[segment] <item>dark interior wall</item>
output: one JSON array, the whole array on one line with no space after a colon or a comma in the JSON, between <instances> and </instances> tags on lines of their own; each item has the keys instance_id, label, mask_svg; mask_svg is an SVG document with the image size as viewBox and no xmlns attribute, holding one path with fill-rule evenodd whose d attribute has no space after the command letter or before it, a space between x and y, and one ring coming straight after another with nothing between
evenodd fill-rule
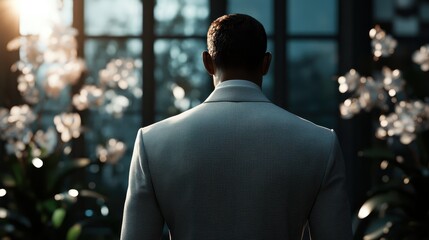
<instances>
[{"instance_id":1,"label":"dark interior wall","mask_svg":"<svg viewBox=\"0 0 429 240\"><path fill-rule=\"evenodd\" d=\"M17 51L11 52L7 51L6 47L8 42L19 35L19 28L18 13L14 9L15 0L0 0L0 28L1 32L0 37L0 106L6 107L10 107L13 103L13 101L17 99L19 95L16 89L16 78L17 74L10 71L10 68L13 63L17 61L19 56Z\"/></svg>"},{"instance_id":2,"label":"dark interior wall","mask_svg":"<svg viewBox=\"0 0 429 240\"><path fill-rule=\"evenodd\" d=\"M372 0L341 0L340 2L340 29L339 74L343 75L352 68L356 69L366 75L370 72L371 62L371 49L368 33L372 25ZM349 120L339 120L339 128L338 133L346 163L350 199L352 210L356 212L365 199L366 193L369 189L371 185L371 177L369 174L371 167L367 160L358 157L358 152L363 149L367 148L372 138L371 123L370 117L363 114ZM346 96L339 94L339 101L344 101Z\"/></svg>"}]
</instances>

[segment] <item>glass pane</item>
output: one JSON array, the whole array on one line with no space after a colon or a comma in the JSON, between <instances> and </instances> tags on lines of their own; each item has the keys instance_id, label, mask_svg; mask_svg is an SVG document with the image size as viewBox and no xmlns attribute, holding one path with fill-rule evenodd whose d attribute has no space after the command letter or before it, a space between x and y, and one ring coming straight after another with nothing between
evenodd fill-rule
<instances>
[{"instance_id":1,"label":"glass pane","mask_svg":"<svg viewBox=\"0 0 429 240\"><path fill-rule=\"evenodd\" d=\"M141 0L85 0L85 34L90 35L109 35L113 36L134 35L142 35L142 23L143 19L142 14L143 9Z\"/></svg>"},{"instance_id":2,"label":"glass pane","mask_svg":"<svg viewBox=\"0 0 429 240\"><path fill-rule=\"evenodd\" d=\"M156 119L157 121L177 114L197 105L204 101L209 94L212 88L212 81L206 72L202 63L201 54L206 47L205 40L193 39L185 40L156 40L154 47L156 58L156 66L155 70L156 86Z\"/></svg>"},{"instance_id":3,"label":"glass pane","mask_svg":"<svg viewBox=\"0 0 429 240\"><path fill-rule=\"evenodd\" d=\"M157 0L154 11L155 23L155 32L159 35L205 35L207 31L209 23L208 21L209 13L209 0Z\"/></svg>"},{"instance_id":4,"label":"glass pane","mask_svg":"<svg viewBox=\"0 0 429 240\"><path fill-rule=\"evenodd\" d=\"M136 132L142 121L141 117L142 101L142 70L141 66L136 65L126 79L128 83L127 88L118 87L100 83L99 73L101 69L106 69L107 64L112 65L111 59L135 59L137 63L141 61L142 45L141 40L134 40L121 41L109 40L87 40L85 43L85 53L87 64L89 70L86 84L93 84L103 89L104 100L101 106L88 112L87 118L89 119L88 128L85 133L86 141L88 145L88 154L94 150L91 144L104 144L110 138L115 138L126 143L128 148L132 148ZM122 75L124 70L125 60L122 62L115 62L115 68L108 68L110 72L115 72ZM128 80L130 76L134 79L133 84ZM124 129L124 121L127 125ZM131 117L132 121L126 119Z\"/></svg>"},{"instance_id":5,"label":"glass pane","mask_svg":"<svg viewBox=\"0 0 429 240\"><path fill-rule=\"evenodd\" d=\"M393 19L395 10L395 6L394 5L395 1L389 0L375 0L373 3L373 8L374 14L373 14L376 21L390 21Z\"/></svg>"},{"instance_id":6,"label":"glass pane","mask_svg":"<svg viewBox=\"0 0 429 240\"><path fill-rule=\"evenodd\" d=\"M424 21L422 22L428 23L429 21L429 2L424 2L420 4L420 18Z\"/></svg>"},{"instance_id":7,"label":"glass pane","mask_svg":"<svg viewBox=\"0 0 429 240\"><path fill-rule=\"evenodd\" d=\"M114 138L124 143L126 147L126 150L124 154L115 165L108 164L103 167L107 168L115 168L111 170L104 169L102 172L103 176L100 176L103 183L103 185L118 187L119 186L122 190L126 189L129 165L137 132L141 125L142 120L140 113L127 113L121 118L113 118L107 115L92 113L86 120L89 127L85 133L86 150L89 158L92 159L97 159L97 152L96 150L99 145L105 146L107 142L110 138ZM103 126L101 127L94 127L96 126Z\"/></svg>"},{"instance_id":8,"label":"glass pane","mask_svg":"<svg viewBox=\"0 0 429 240\"><path fill-rule=\"evenodd\" d=\"M414 16L408 17L403 17L397 16L394 18L393 25L393 31L394 35L399 36L417 36L419 32L420 28L420 23L418 18Z\"/></svg>"},{"instance_id":9,"label":"glass pane","mask_svg":"<svg viewBox=\"0 0 429 240\"><path fill-rule=\"evenodd\" d=\"M267 34L272 34L274 26L273 25L274 19L274 15L273 0L245 0L247 1L239 0L229 0L227 7L227 13L240 13L247 14L255 18L263 24L266 30Z\"/></svg>"},{"instance_id":10,"label":"glass pane","mask_svg":"<svg viewBox=\"0 0 429 240\"><path fill-rule=\"evenodd\" d=\"M119 187L118 190L122 190L126 189L128 169L134 142L137 131L141 126L142 120L142 69L141 65L142 43L141 39L115 40L108 40L90 39L85 42L85 58L88 70L87 75L86 84L93 84L103 89L104 101L101 106L91 110L86 114L85 143L87 154L93 159L97 159L97 146L105 146L109 139L113 138L123 142L126 146L126 151L123 157L120 158L117 164L109 164L105 165L102 173L95 182L102 182L102 185L111 187ZM100 84L107 77L99 72L105 69L110 73L112 77L107 79L115 80L115 75L119 76L123 79L127 79L128 84L127 88L123 88L119 85ZM135 64L131 71L127 74L126 66L129 60ZM132 85L129 80L131 75L135 81ZM114 59L122 59L119 61L111 61Z\"/></svg>"},{"instance_id":11,"label":"glass pane","mask_svg":"<svg viewBox=\"0 0 429 240\"><path fill-rule=\"evenodd\" d=\"M98 75L100 70L106 67L107 63L112 59L120 58L124 58L141 59L142 53L142 42L140 39L118 40L108 40L90 39L85 41L85 58L87 66L88 72L88 78L86 82L92 84L96 84L98 81Z\"/></svg>"},{"instance_id":12,"label":"glass pane","mask_svg":"<svg viewBox=\"0 0 429 240\"><path fill-rule=\"evenodd\" d=\"M120 118L112 118L108 115L96 114L92 114L85 119L87 128L84 135L86 155L94 161L100 161L97 153L101 146L105 147L109 139L115 139L125 145L125 151L122 156L115 156L114 149L110 149L111 158L109 159L107 164L99 165L91 165L87 170L89 174L85 175L89 190L96 188L100 194L110 195L109 202L110 211L109 214L112 218L121 218L123 205L123 197L127 189L129 168L135 140L138 129L141 127L141 113L129 113ZM111 194L111 189L115 189L115 195ZM111 162L112 160L117 162Z\"/></svg>"},{"instance_id":13,"label":"glass pane","mask_svg":"<svg viewBox=\"0 0 429 240\"><path fill-rule=\"evenodd\" d=\"M78 77L70 77L70 75L79 75L80 71L76 69L69 75L65 74L63 68L66 64L57 62L65 51L72 51L76 49L75 47L69 48L68 44L75 41L73 34L69 33L63 35L64 31L69 30L73 20L73 0L67 0L61 1L55 0L42 0L38 1L30 0L22 0L15 4L20 10L20 35L43 35L39 38L27 37L25 43L21 41L22 44L19 50L20 59L33 68L31 74L22 74L18 79L21 94L25 101L32 104L32 109L40 113L42 123L46 119L52 120L47 115L61 112L69 108L71 102L70 98L72 81ZM75 55L70 54L66 56L67 64L78 65L75 61ZM41 55L43 57L41 64L36 64L37 60ZM65 36L59 42L57 36ZM34 81L24 80L29 77ZM43 55L49 49L49 57L47 54ZM56 45L51 43L57 39Z\"/></svg>"},{"instance_id":14,"label":"glass pane","mask_svg":"<svg viewBox=\"0 0 429 240\"><path fill-rule=\"evenodd\" d=\"M326 0L322 1L318 0L289 0L287 6L288 26L288 32L292 34L337 34L338 5L337 0Z\"/></svg>"},{"instance_id":15,"label":"glass pane","mask_svg":"<svg viewBox=\"0 0 429 240\"><path fill-rule=\"evenodd\" d=\"M329 127L333 127L337 113L336 88L336 83L333 76L336 74L338 61L337 58L337 44L333 41L326 40L324 41L307 40L305 41L290 41L287 45L288 56L287 57L289 86L288 99L289 110L294 113L317 123Z\"/></svg>"}]
</instances>

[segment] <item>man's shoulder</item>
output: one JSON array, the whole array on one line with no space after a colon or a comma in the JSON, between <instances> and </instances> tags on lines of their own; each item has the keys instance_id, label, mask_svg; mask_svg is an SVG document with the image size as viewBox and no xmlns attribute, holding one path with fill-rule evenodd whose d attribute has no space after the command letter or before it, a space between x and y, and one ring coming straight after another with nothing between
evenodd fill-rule
<instances>
[{"instance_id":1,"label":"man's shoulder","mask_svg":"<svg viewBox=\"0 0 429 240\"><path fill-rule=\"evenodd\" d=\"M272 103L267 105L259 103L254 103L259 106L254 108L251 112L245 112L253 114L250 116L243 116L254 125L261 125L269 126L273 129L278 129L279 133L287 129L286 133L292 133L293 136L300 136L307 139L318 139L321 141L326 141L332 138L332 129L322 126L288 111ZM162 120L142 128L142 133L147 136L156 134L158 139L159 139L161 135L167 134L171 137L173 133L188 130L197 126L213 125L214 122L221 122L227 124L223 121L219 121L219 118L224 118L219 109L216 110L205 108L205 106L213 106L210 104L200 104L200 105L174 116Z\"/></svg>"},{"instance_id":2,"label":"man's shoulder","mask_svg":"<svg viewBox=\"0 0 429 240\"><path fill-rule=\"evenodd\" d=\"M303 130L320 133L320 134L324 134L331 135L332 129L330 129L324 126L318 124L310 120L284 109L276 105L272 104L273 111L269 118L271 118L275 121L278 121L287 125L292 128L302 131Z\"/></svg>"},{"instance_id":3,"label":"man's shoulder","mask_svg":"<svg viewBox=\"0 0 429 240\"><path fill-rule=\"evenodd\" d=\"M174 128L179 124L184 122L196 111L202 106L200 105L183 112L178 114L159 121L145 127L141 128L143 134L146 134L154 131L158 131L162 130L163 131Z\"/></svg>"},{"instance_id":4,"label":"man's shoulder","mask_svg":"<svg viewBox=\"0 0 429 240\"><path fill-rule=\"evenodd\" d=\"M277 131L285 133L281 135L287 135L287 137L292 138L296 143L300 143L307 144L308 147L319 148L329 148L333 143L335 141L336 135L333 129L323 126L310 120L295 114L284 109L279 107L277 109L273 109L276 113L269 116L272 125Z\"/></svg>"}]
</instances>

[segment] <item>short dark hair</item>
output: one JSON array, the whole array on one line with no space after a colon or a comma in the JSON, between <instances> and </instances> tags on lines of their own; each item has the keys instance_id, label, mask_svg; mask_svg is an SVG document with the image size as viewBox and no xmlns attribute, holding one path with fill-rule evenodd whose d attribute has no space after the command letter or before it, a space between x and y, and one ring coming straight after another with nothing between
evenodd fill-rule
<instances>
[{"instance_id":1,"label":"short dark hair","mask_svg":"<svg viewBox=\"0 0 429 240\"><path fill-rule=\"evenodd\" d=\"M244 14L231 14L220 17L212 22L207 33L207 40L208 52L212 57L216 66L222 69L228 69L235 68L249 70L255 69L257 67L261 64L267 48L267 38L265 30L262 24L252 17Z\"/></svg>"}]
</instances>

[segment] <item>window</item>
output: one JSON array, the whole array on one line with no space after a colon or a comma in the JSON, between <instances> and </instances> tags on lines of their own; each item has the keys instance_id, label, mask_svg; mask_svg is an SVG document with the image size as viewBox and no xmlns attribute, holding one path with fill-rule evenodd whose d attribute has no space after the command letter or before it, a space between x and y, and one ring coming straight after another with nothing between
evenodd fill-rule
<instances>
[{"instance_id":1,"label":"window","mask_svg":"<svg viewBox=\"0 0 429 240\"><path fill-rule=\"evenodd\" d=\"M205 36L209 25L209 0L157 0L154 11L155 29L154 43L155 63L154 74L155 82L155 121L161 120L168 117L175 115L199 104L209 95L212 83L201 62L201 54L206 48Z\"/></svg>"},{"instance_id":2,"label":"window","mask_svg":"<svg viewBox=\"0 0 429 240\"><path fill-rule=\"evenodd\" d=\"M373 3L373 18L377 24L381 24L383 28L392 34L397 37L407 37L411 38L422 37L428 36L424 34L429 25L429 15L427 14L429 10L429 3L424 1L407 0L399 1L379 0L375 0Z\"/></svg>"},{"instance_id":3,"label":"window","mask_svg":"<svg viewBox=\"0 0 429 240\"><path fill-rule=\"evenodd\" d=\"M107 106L104 111L94 110L87 113L84 120L87 127L84 131L87 155L96 159L95 150L98 145L105 145L109 138L115 138L125 143L127 147L127 154L122 158L130 159L137 130L142 124L142 115L144 98L142 93L143 81L143 70L145 63L143 59L144 44L143 13L143 5L141 0L84 0L75 2L75 25L81 35L79 46L83 46L82 53L87 65L87 72L84 84L100 84L100 75L103 70L110 74L121 76L129 73L122 73L126 64L132 63L134 67L132 72L135 76L135 83L129 86L118 95L112 91L106 91ZM124 192L127 182L126 173L128 172L129 160L121 161L114 166L104 166L112 169L108 171L103 171L104 176L101 176L103 183L113 187L120 187ZM128 97L123 99L120 95Z\"/></svg>"},{"instance_id":4,"label":"window","mask_svg":"<svg viewBox=\"0 0 429 240\"><path fill-rule=\"evenodd\" d=\"M274 53L274 60L269 73L265 78L263 87L267 96L293 113L308 119L318 124L332 128L336 126L337 107L336 92L336 84L333 77L337 72L338 64L338 4L337 0L322 1L314 0L263 1L259 0L244 1L238 0L227 0L227 13L233 13L237 12L249 14L258 19L266 28L269 39L269 45L268 50Z\"/></svg>"},{"instance_id":5,"label":"window","mask_svg":"<svg viewBox=\"0 0 429 240\"><path fill-rule=\"evenodd\" d=\"M333 77L337 72L338 58L337 42L338 36L338 5L337 0L320 1L316 0L289 0L287 6L287 49L286 47L287 63L288 95L288 104L290 111L298 115L330 128L335 127L336 115L338 110L336 97L336 83Z\"/></svg>"}]
</instances>

